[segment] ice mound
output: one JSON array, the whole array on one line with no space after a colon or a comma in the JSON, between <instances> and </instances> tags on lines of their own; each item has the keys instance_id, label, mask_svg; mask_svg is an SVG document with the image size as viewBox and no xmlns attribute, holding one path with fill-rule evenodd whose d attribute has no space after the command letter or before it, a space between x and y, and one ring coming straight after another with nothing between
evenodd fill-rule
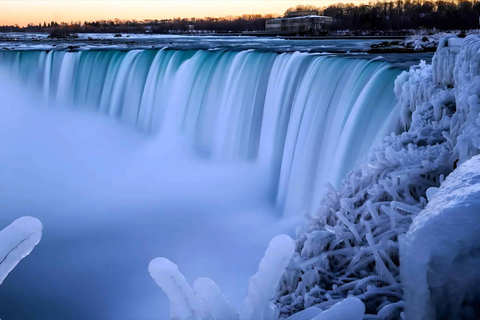
<instances>
[{"instance_id":1,"label":"ice mound","mask_svg":"<svg viewBox=\"0 0 480 320\"><path fill-rule=\"evenodd\" d=\"M7 276L19 262L22 259L28 255L39 242L41 238L43 226L38 219L31 217L23 217L16 220L0 232L0 285Z\"/></svg>"},{"instance_id":2,"label":"ice mound","mask_svg":"<svg viewBox=\"0 0 480 320\"><path fill-rule=\"evenodd\" d=\"M306 228L299 231L296 243L296 252L282 279L276 296L281 318L287 318L293 314L312 307L327 310L337 303L353 296L364 302L366 310L365 319L401 319L404 307L407 311L407 319L436 319L430 316L419 316L418 310L430 302L430 308L440 314L469 317L479 317L469 305L480 301L474 289L480 264L476 251L475 225L480 225L473 215L463 220L452 217L449 225L440 216L437 227L435 215L426 220L420 218L433 213L421 213L431 197L431 204L425 209L431 212L434 207L439 213L439 207L453 204L455 195L458 203L464 201L461 193L477 192L469 185L470 177L463 165L438 191L437 189L455 168L480 152L480 37L471 35L465 39L443 38L431 66L423 62L400 75L395 82L395 92L404 132L387 137L380 146L372 150L349 175L338 190L331 188L322 200L317 213ZM418 235L407 264L399 259L399 240L409 230L412 220L419 215L407 238ZM405 302L402 281L408 281L412 293L418 280L414 277L425 277L421 292L408 294ZM410 268L412 279L406 280L409 265L420 255L435 256L435 261L421 259L416 265L416 275ZM441 199L448 193L445 189L453 187L454 181L467 190L451 193L451 198ZM462 228L466 231L457 242L453 239L439 247L442 239L456 235ZM419 234L424 233L429 243L422 248ZM474 161L466 167L479 167ZM428 292L431 288L434 296L429 299ZM466 210L462 213L466 215L474 213ZM459 286L452 286L456 280Z\"/></svg>"},{"instance_id":3,"label":"ice mound","mask_svg":"<svg viewBox=\"0 0 480 320\"><path fill-rule=\"evenodd\" d=\"M405 296L405 311L406 319L480 319L480 156L476 156L462 165L449 175L423 211L416 217L405 237L400 241L401 265L401 276Z\"/></svg>"}]
</instances>

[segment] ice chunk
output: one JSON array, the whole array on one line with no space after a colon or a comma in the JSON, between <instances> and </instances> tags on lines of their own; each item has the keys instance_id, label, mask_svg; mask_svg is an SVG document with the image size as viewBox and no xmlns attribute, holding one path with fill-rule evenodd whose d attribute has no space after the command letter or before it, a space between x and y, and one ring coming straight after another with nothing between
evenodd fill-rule
<instances>
[{"instance_id":1,"label":"ice chunk","mask_svg":"<svg viewBox=\"0 0 480 320\"><path fill-rule=\"evenodd\" d=\"M41 238L43 226L38 219L31 217L21 217L5 228L0 233L0 285L9 273L19 262L23 258L28 255L39 242Z\"/></svg>"},{"instance_id":2,"label":"ice chunk","mask_svg":"<svg viewBox=\"0 0 480 320\"><path fill-rule=\"evenodd\" d=\"M415 218L407 234L400 242L401 277L405 293L405 314L407 319L480 319L480 161L480 156L476 156L459 167L449 175L423 211Z\"/></svg>"},{"instance_id":3,"label":"ice chunk","mask_svg":"<svg viewBox=\"0 0 480 320\"><path fill-rule=\"evenodd\" d=\"M319 315L313 319L315 320L362 320L365 312L365 306L362 301L357 298L351 297L337 303L329 309L319 314Z\"/></svg>"},{"instance_id":4,"label":"ice chunk","mask_svg":"<svg viewBox=\"0 0 480 320\"><path fill-rule=\"evenodd\" d=\"M250 280L247 295L242 309L240 315L240 320L259 319L263 319L266 306L274 294L279 282L295 251L295 245L292 239L285 235L280 235L271 240L264 257L260 263L258 271Z\"/></svg>"}]
</instances>

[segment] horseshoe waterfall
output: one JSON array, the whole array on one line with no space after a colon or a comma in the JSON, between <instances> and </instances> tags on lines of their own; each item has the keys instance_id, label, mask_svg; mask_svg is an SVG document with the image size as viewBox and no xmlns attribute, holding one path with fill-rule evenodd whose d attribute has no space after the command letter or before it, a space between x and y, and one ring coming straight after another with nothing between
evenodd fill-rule
<instances>
[{"instance_id":1,"label":"horseshoe waterfall","mask_svg":"<svg viewBox=\"0 0 480 320\"><path fill-rule=\"evenodd\" d=\"M33 237L15 253L23 258L38 243L33 253L16 267L0 287L0 308L1 318L44 319L165 319L169 316L182 318L223 319L195 309L201 304L185 309L171 305L151 277L172 297L203 295L202 302L210 301L212 292L219 293L215 301L229 300L224 305L225 318L257 319L266 309L257 303L259 298L271 307L272 283L279 280L295 247L291 238L314 217L324 196L347 181L348 174L368 153L372 146L381 145L385 137L402 130L394 83L402 70L389 63L366 56L336 56L317 53L222 49L149 49L110 47L66 49L28 49L0 50L0 217L0 223L14 231L25 226L14 240ZM327 232L347 237L345 230L335 227ZM258 272L249 282L272 239ZM250 290L251 286L271 291L264 293ZM196 279L193 291L187 283ZM169 279L175 279L177 285L169 286Z\"/></svg>"},{"instance_id":2,"label":"horseshoe waterfall","mask_svg":"<svg viewBox=\"0 0 480 320\"><path fill-rule=\"evenodd\" d=\"M20 85L37 103L53 109L82 109L108 116L152 137L162 137L166 140L179 136L199 158L212 163L252 163L266 173L262 178L267 186L266 201L286 215L301 215L315 210L328 182L337 187L356 162L364 156L370 147L395 130L398 125L393 84L400 71L383 62L301 53L276 53L252 51L234 51L168 50L90 50L71 52L61 50L47 51L0 51L0 67L11 81Z\"/></svg>"}]
</instances>

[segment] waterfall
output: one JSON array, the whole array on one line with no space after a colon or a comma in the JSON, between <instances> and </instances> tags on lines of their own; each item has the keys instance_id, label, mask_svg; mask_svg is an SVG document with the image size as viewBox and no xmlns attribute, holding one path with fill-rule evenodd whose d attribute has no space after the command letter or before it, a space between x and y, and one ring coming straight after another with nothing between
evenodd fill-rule
<instances>
[{"instance_id":1,"label":"waterfall","mask_svg":"<svg viewBox=\"0 0 480 320\"><path fill-rule=\"evenodd\" d=\"M0 68L13 79L32 89L47 105L88 109L111 116L141 131L161 135L183 135L201 157L218 161L247 161L256 162L270 172L271 200L287 214L313 212L328 181L337 187L346 174L371 146L395 129L397 122L393 84L400 71L383 62L303 53L279 53L252 51L156 50L135 50L33 51L0 51Z\"/></svg>"}]
</instances>

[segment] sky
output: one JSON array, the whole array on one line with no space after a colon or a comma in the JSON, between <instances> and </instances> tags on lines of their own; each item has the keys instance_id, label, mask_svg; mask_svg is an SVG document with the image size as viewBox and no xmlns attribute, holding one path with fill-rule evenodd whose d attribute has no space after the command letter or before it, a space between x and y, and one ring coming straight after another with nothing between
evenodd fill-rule
<instances>
[{"instance_id":1,"label":"sky","mask_svg":"<svg viewBox=\"0 0 480 320\"><path fill-rule=\"evenodd\" d=\"M329 0L228 0L221 1L203 0L114 0L0 0L0 25L11 25L16 24L23 26L32 23L36 24L46 21L68 22L73 21L88 21L106 19L134 19L138 20L151 19L160 19L177 17L188 18L219 17L231 15L252 14L256 13L261 14L283 14L287 8L300 4L322 6L341 1ZM361 1L347 1L357 3Z\"/></svg>"}]
</instances>

